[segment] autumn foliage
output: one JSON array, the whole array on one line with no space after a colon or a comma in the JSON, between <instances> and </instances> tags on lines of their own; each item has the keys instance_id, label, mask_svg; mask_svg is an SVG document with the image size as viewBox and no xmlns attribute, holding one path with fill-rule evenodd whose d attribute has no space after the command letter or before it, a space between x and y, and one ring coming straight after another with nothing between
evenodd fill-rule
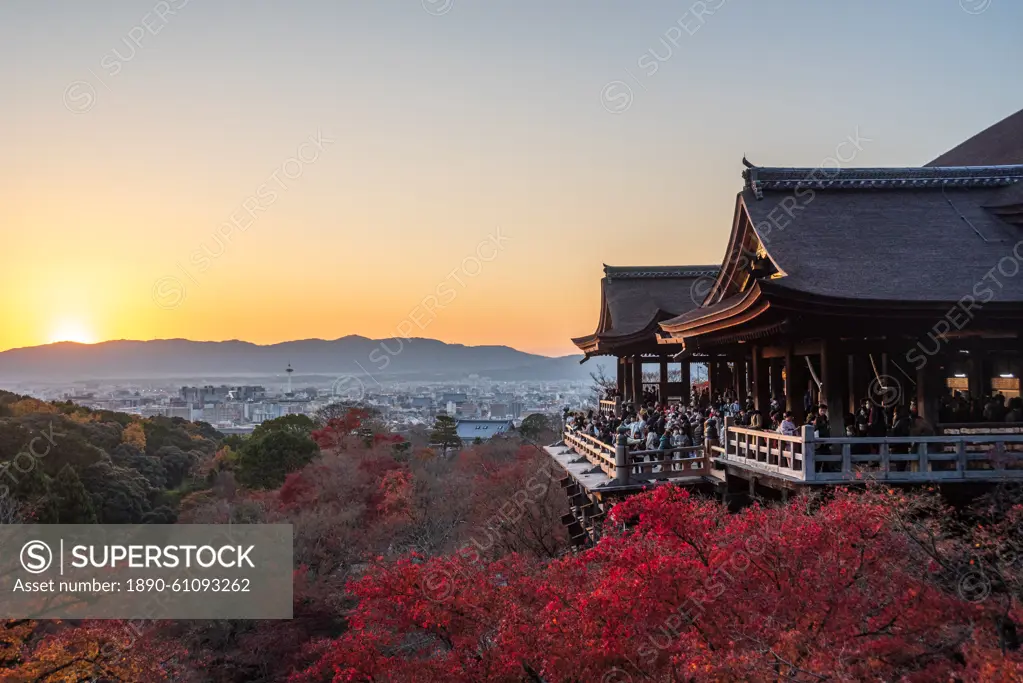
<instances>
[{"instance_id":1,"label":"autumn foliage","mask_svg":"<svg viewBox=\"0 0 1023 683\"><path fill-rule=\"evenodd\" d=\"M0 682L66 683L84 681L173 681L186 671L187 653L178 643L157 637L161 627L155 622L114 620L92 620L71 624L57 620L45 622L24 620L0 620Z\"/></svg>"},{"instance_id":2,"label":"autumn foliage","mask_svg":"<svg viewBox=\"0 0 1023 683\"><path fill-rule=\"evenodd\" d=\"M561 517L567 510L561 469L537 447L513 437L443 453L424 446L432 440L389 433L369 412L357 407L335 413L308 436L296 419L282 420L258 439L284 434L316 440L312 460L294 460L271 486L251 487L240 476L253 442L223 440L196 468L209 485L191 492L180 502L180 523L286 523L294 529L294 618L286 621L183 621L138 625L123 621L48 622L0 621L0 681L161 681L232 683L449 682L513 683L838 682L1023 681L1023 660L1017 628L1023 591L1023 491L1003 487L966 507L951 508L937 492L876 488L798 495L790 503L754 504L739 512L667 484L628 498L610 510L599 542L585 550L571 551ZM166 436L151 422L141 434L130 423L110 433L121 443L154 448Z\"/></svg>"},{"instance_id":3,"label":"autumn foliage","mask_svg":"<svg viewBox=\"0 0 1023 683\"><path fill-rule=\"evenodd\" d=\"M369 416L369 412L364 408L353 407L344 412L342 416L330 419L323 428L313 431L311 435L321 449L347 448L351 439L357 432Z\"/></svg>"},{"instance_id":4,"label":"autumn foliage","mask_svg":"<svg viewBox=\"0 0 1023 683\"><path fill-rule=\"evenodd\" d=\"M945 589L935 557L955 557L947 538L925 549L905 526L896 495L840 493L827 502L802 499L783 507L750 507L737 515L675 487L662 487L616 506L611 517L621 528L590 550L546 563L515 554L488 563L471 553L429 558L414 555L379 567L349 587L359 601L345 636L316 644L312 664L292 677L293 683L332 681L780 681L866 681L1023 680L1023 659L998 637L999 619L1019 617L1017 603L975 599Z\"/></svg>"}]
</instances>

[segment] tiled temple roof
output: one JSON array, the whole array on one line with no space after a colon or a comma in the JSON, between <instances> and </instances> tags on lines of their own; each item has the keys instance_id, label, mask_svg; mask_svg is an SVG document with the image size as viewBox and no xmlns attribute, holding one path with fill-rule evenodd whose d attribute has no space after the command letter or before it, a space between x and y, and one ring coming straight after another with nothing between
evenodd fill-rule
<instances>
[{"instance_id":1,"label":"tiled temple roof","mask_svg":"<svg viewBox=\"0 0 1023 683\"><path fill-rule=\"evenodd\" d=\"M971 166L1020 163L1023 159L1023 110L1020 110L968 139L932 161L926 166Z\"/></svg>"},{"instance_id":2,"label":"tiled temple roof","mask_svg":"<svg viewBox=\"0 0 1023 683\"><path fill-rule=\"evenodd\" d=\"M750 166L743 173L745 185L758 199L762 199L764 191L811 189L830 190L905 190L935 188L983 188L1008 186L1023 180L1023 164L998 166L875 168L795 168Z\"/></svg>"},{"instance_id":3,"label":"tiled temple roof","mask_svg":"<svg viewBox=\"0 0 1023 683\"><path fill-rule=\"evenodd\" d=\"M705 266L609 266L605 264L604 269L605 276L609 279L656 278L686 278L715 277L718 272L718 266L709 265Z\"/></svg>"},{"instance_id":4,"label":"tiled temple roof","mask_svg":"<svg viewBox=\"0 0 1023 683\"><path fill-rule=\"evenodd\" d=\"M619 267L604 265L605 276L601 281L601 312L596 331L590 335L573 339L574 343L588 353L601 352L616 345L634 343L638 336L648 334L652 342L657 321L678 315L699 305L718 274L718 266L637 266Z\"/></svg>"}]
</instances>

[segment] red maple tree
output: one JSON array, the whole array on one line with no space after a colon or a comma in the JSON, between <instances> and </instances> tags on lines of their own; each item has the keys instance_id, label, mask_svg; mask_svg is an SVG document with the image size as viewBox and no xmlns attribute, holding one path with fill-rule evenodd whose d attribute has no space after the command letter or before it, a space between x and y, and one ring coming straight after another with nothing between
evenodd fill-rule
<instances>
[{"instance_id":1,"label":"red maple tree","mask_svg":"<svg viewBox=\"0 0 1023 683\"><path fill-rule=\"evenodd\" d=\"M292 678L293 683L332 681L608 681L1023 681L1023 658L999 642L991 612L1006 609L1002 603L964 599L933 579L934 552L920 547L891 514L892 496L840 492L826 502L803 497L783 507L751 507L738 514L667 485L623 502L613 510L609 526L620 528L589 550L546 563L515 554L490 563L471 553L431 558L413 556L377 567L349 587L359 601L345 636L317 643L309 652L311 664Z\"/></svg>"}]
</instances>

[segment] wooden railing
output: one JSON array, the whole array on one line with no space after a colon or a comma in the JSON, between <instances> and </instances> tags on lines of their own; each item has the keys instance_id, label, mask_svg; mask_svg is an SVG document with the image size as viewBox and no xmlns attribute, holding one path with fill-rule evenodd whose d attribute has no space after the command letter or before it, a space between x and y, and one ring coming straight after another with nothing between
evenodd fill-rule
<instances>
[{"instance_id":1,"label":"wooden railing","mask_svg":"<svg viewBox=\"0 0 1023 683\"><path fill-rule=\"evenodd\" d=\"M877 479L889 481L920 481L979 480L994 481L1023 479L1023 434L945 434L940 436L815 438L811 427L804 425L799 436L787 436L765 431L733 426L726 417L723 442L717 456L719 461L755 471L808 482L839 482Z\"/></svg>"},{"instance_id":2,"label":"wooden railing","mask_svg":"<svg viewBox=\"0 0 1023 683\"><path fill-rule=\"evenodd\" d=\"M940 423L937 427L938 433L942 435L975 434L1023 434L1023 423L1019 422L992 422L990 423Z\"/></svg>"},{"instance_id":3,"label":"wooden railing","mask_svg":"<svg viewBox=\"0 0 1023 683\"><path fill-rule=\"evenodd\" d=\"M653 481L683 477L707 475L711 467L711 460L706 456L704 446L686 446L659 450L630 451L628 455L632 460L630 480Z\"/></svg>"},{"instance_id":4,"label":"wooden railing","mask_svg":"<svg viewBox=\"0 0 1023 683\"><path fill-rule=\"evenodd\" d=\"M620 413L621 399L601 399L599 402L599 413L607 417L620 417Z\"/></svg>"},{"instance_id":5,"label":"wooden railing","mask_svg":"<svg viewBox=\"0 0 1023 683\"><path fill-rule=\"evenodd\" d=\"M567 427L564 433L564 442L580 455L584 456L594 465L601 468L608 477L614 479L616 475L616 455L615 448L590 435Z\"/></svg>"},{"instance_id":6,"label":"wooden railing","mask_svg":"<svg viewBox=\"0 0 1023 683\"><path fill-rule=\"evenodd\" d=\"M611 446L590 435L567 427L563 435L564 443L604 472L606 476L621 485L683 477L700 476L708 474L711 468L711 460L703 446L689 446L650 450L629 450L624 443Z\"/></svg>"},{"instance_id":7,"label":"wooden railing","mask_svg":"<svg viewBox=\"0 0 1023 683\"><path fill-rule=\"evenodd\" d=\"M729 418L725 418L725 425L722 431L724 435L719 458L727 462L733 462L749 468L768 473L805 480L808 474L807 467L813 459L804 458L805 440L807 433L812 440L812 432L807 426L801 436L788 436L756 429L732 426ZM808 472L812 476L812 467Z\"/></svg>"}]
</instances>

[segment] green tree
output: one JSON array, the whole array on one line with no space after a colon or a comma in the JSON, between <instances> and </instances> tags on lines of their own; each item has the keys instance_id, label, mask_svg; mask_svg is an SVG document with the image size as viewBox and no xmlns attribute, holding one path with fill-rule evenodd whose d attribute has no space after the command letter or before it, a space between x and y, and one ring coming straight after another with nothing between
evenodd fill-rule
<instances>
[{"instance_id":1,"label":"green tree","mask_svg":"<svg viewBox=\"0 0 1023 683\"><path fill-rule=\"evenodd\" d=\"M462 442L457 433L456 420L450 416L446 415L438 415L435 422L433 429L430 435L430 441L431 445L456 448L460 446Z\"/></svg>"},{"instance_id":2,"label":"green tree","mask_svg":"<svg viewBox=\"0 0 1023 683\"><path fill-rule=\"evenodd\" d=\"M161 506L145 514L143 518L143 523L148 524L174 524L177 520L177 513L168 506Z\"/></svg>"},{"instance_id":3,"label":"green tree","mask_svg":"<svg viewBox=\"0 0 1023 683\"><path fill-rule=\"evenodd\" d=\"M110 461L106 460L89 466L80 473L82 482L89 493L99 522L107 524L132 524L141 523L145 515L152 508L149 499L150 485L143 475L134 469L114 466Z\"/></svg>"},{"instance_id":4,"label":"green tree","mask_svg":"<svg viewBox=\"0 0 1023 683\"><path fill-rule=\"evenodd\" d=\"M309 417L303 414L290 414L274 419L265 421L257 426L252 434L252 438L260 438L271 432L278 431L285 431L291 433L309 435L316 425L313 420Z\"/></svg>"},{"instance_id":5,"label":"green tree","mask_svg":"<svg viewBox=\"0 0 1023 683\"><path fill-rule=\"evenodd\" d=\"M58 511L50 489L52 481L34 462L19 466L8 462L0 463L0 482L5 482L0 489L8 488L10 497L23 504L26 512L34 523L56 523L58 519Z\"/></svg>"},{"instance_id":6,"label":"green tree","mask_svg":"<svg viewBox=\"0 0 1023 683\"><path fill-rule=\"evenodd\" d=\"M250 488L271 489L282 485L288 473L300 469L312 461L319 452L319 448L310 436L286 431L271 431L258 438L254 436L249 438L239 452L236 463L236 472L239 483Z\"/></svg>"},{"instance_id":7,"label":"green tree","mask_svg":"<svg viewBox=\"0 0 1023 683\"><path fill-rule=\"evenodd\" d=\"M58 522L62 524L96 524L97 518L91 499L75 469L69 466L62 469L51 485L51 495L57 508Z\"/></svg>"},{"instance_id":8,"label":"green tree","mask_svg":"<svg viewBox=\"0 0 1023 683\"><path fill-rule=\"evenodd\" d=\"M186 453L176 446L165 446L160 449L156 455L162 469L166 488L174 489L180 486L199 460L202 455L201 451L191 451ZM145 474L145 470L137 468Z\"/></svg>"},{"instance_id":9,"label":"green tree","mask_svg":"<svg viewBox=\"0 0 1023 683\"><path fill-rule=\"evenodd\" d=\"M537 413L527 416L523 421L519 429L520 433L523 437L532 441L537 441L546 436L552 435L554 430L550 419L545 415Z\"/></svg>"}]
</instances>

